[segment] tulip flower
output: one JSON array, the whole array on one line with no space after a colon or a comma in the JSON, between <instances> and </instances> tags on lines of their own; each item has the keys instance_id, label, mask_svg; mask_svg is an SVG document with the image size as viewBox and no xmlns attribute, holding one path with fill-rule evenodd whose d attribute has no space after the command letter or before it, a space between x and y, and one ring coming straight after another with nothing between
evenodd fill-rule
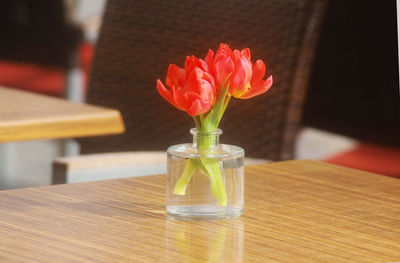
<instances>
[{"instance_id":1,"label":"tulip flower","mask_svg":"<svg viewBox=\"0 0 400 263\"><path fill-rule=\"evenodd\" d=\"M228 94L236 98L247 99L264 93L272 86L273 80L271 75L265 81L264 79L266 68L264 62L259 59L253 65L250 59L250 50L247 48L240 50L232 50L227 44L221 43L214 57L214 52L210 49L205 60L215 79L218 88L231 72L231 76L227 79L230 84Z\"/></svg>"},{"instance_id":2,"label":"tulip flower","mask_svg":"<svg viewBox=\"0 0 400 263\"><path fill-rule=\"evenodd\" d=\"M204 61L194 56L186 57L184 69L172 64L168 68L165 84L168 88L158 79L157 88L160 95L175 107L193 116L197 130L204 133L215 132L232 96L236 98L247 99L264 93L272 86L273 80L271 75L265 80L266 67L262 60L257 60L253 65L251 61L250 50L246 48L241 50L232 50L227 44L221 43L216 53L210 49ZM218 201L218 205L227 205L227 196L218 159L212 158L206 155L195 158L188 159L181 175L175 185L173 193L177 195L185 195L188 184L195 172L198 171L209 176L212 192ZM204 153L212 153L211 143L208 136L201 136L198 140L198 148Z\"/></svg>"},{"instance_id":3,"label":"tulip flower","mask_svg":"<svg viewBox=\"0 0 400 263\"><path fill-rule=\"evenodd\" d=\"M185 111L191 116L196 116L209 111L214 104L216 99L216 92L214 79L208 71L208 65L202 60L193 56L186 58L184 69L172 64L169 66L165 84L170 88L168 90L158 78L157 83L157 88L161 96L178 109Z\"/></svg>"}]
</instances>

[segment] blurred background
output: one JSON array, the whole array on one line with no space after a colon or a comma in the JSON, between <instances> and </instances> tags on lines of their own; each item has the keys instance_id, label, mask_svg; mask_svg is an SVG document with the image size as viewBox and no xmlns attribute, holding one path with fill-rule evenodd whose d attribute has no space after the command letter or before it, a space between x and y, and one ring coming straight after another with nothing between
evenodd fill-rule
<instances>
[{"instance_id":1,"label":"blurred background","mask_svg":"<svg viewBox=\"0 0 400 263\"><path fill-rule=\"evenodd\" d=\"M302 106L300 128L296 131L294 157L298 159L314 159L400 178L400 114L399 81L396 5L396 1L360 1L333 0L326 1L313 53L313 58L309 72ZM7 0L0 2L0 86L8 87L66 99L78 103L85 102L91 87L91 67L93 60L105 52L96 53L96 47L102 28L103 15L108 7L106 0L63 0ZM29 141L0 144L0 163L13 164L0 167L1 189L51 184L52 162L56 157L80 155L80 143L72 139ZM124 120L126 113L120 109ZM136 150L128 147L121 150Z\"/></svg>"}]
</instances>

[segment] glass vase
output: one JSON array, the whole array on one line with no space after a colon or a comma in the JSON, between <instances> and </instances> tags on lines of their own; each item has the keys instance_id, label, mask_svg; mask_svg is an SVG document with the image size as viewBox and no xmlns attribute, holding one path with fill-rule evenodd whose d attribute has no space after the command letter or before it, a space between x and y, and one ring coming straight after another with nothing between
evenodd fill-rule
<instances>
[{"instance_id":1,"label":"glass vase","mask_svg":"<svg viewBox=\"0 0 400 263\"><path fill-rule=\"evenodd\" d=\"M168 169L166 191L167 212L169 216L175 219L190 220L205 220L234 218L238 217L243 213L244 205L244 169L243 164L244 154L244 150L239 147L231 145L219 144L219 136L223 133L219 128L214 132L208 132L198 131L196 128L189 130L193 136L193 143L175 145L168 148L167 152L168 156Z\"/></svg>"}]
</instances>

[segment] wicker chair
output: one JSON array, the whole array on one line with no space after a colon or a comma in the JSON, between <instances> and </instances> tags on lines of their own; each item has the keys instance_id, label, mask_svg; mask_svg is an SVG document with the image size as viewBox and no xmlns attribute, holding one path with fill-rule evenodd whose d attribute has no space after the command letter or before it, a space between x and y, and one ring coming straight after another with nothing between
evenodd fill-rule
<instances>
[{"instance_id":1,"label":"wicker chair","mask_svg":"<svg viewBox=\"0 0 400 263\"><path fill-rule=\"evenodd\" d=\"M274 85L268 93L250 100L232 100L221 124L221 128L225 131L221 139L223 143L238 145L246 149L246 156L274 160L284 160L293 158L294 143L301 116L303 101L320 25L325 7L325 0L290 0L246 1L235 0L195 1L191 0L179 1L169 1L151 0L146 1L108 0L91 73L90 87L87 97L88 103L120 109L125 121L127 132L123 135L80 139L82 153L133 151L164 150L170 145L191 141L189 129L194 126L193 120L184 113L172 107L157 94L156 81L159 77L164 80L168 66L171 62L183 66L185 55L205 56L209 48L216 49L221 41L235 48L251 47L252 59L261 58L266 62L268 73L274 75Z\"/></svg>"}]
</instances>

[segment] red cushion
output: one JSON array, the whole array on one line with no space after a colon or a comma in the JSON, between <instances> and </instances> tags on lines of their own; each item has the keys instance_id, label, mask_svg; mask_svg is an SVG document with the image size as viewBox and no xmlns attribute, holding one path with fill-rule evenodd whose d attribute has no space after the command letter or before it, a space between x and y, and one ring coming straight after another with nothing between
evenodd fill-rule
<instances>
[{"instance_id":1,"label":"red cushion","mask_svg":"<svg viewBox=\"0 0 400 263\"><path fill-rule=\"evenodd\" d=\"M24 63L19 63L7 61L0 61L0 85L12 87L51 95L60 96L64 93L65 85L65 72L59 68L40 66L34 64ZM87 87L89 70L93 54L93 45L87 43L83 43L80 48L79 55L81 67L84 73L85 88Z\"/></svg>"},{"instance_id":2,"label":"red cushion","mask_svg":"<svg viewBox=\"0 0 400 263\"><path fill-rule=\"evenodd\" d=\"M396 177L400 177L400 149L396 149L372 144L362 143L354 149L334 156L323 161L325 161L330 163L348 167L372 172L391 176Z\"/></svg>"},{"instance_id":3,"label":"red cushion","mask_svg":"<svg viewBox=\"0 0 400 263\"><path fill-rule=\"evenodd\" d=\"M6 86L48 94L53 95L60 95L64 92L65 75L63 71L59 69L49 67L37 66L33 64L9 62L10 61L0 61L0 85Z\"/></svg>"}]
</instances>

